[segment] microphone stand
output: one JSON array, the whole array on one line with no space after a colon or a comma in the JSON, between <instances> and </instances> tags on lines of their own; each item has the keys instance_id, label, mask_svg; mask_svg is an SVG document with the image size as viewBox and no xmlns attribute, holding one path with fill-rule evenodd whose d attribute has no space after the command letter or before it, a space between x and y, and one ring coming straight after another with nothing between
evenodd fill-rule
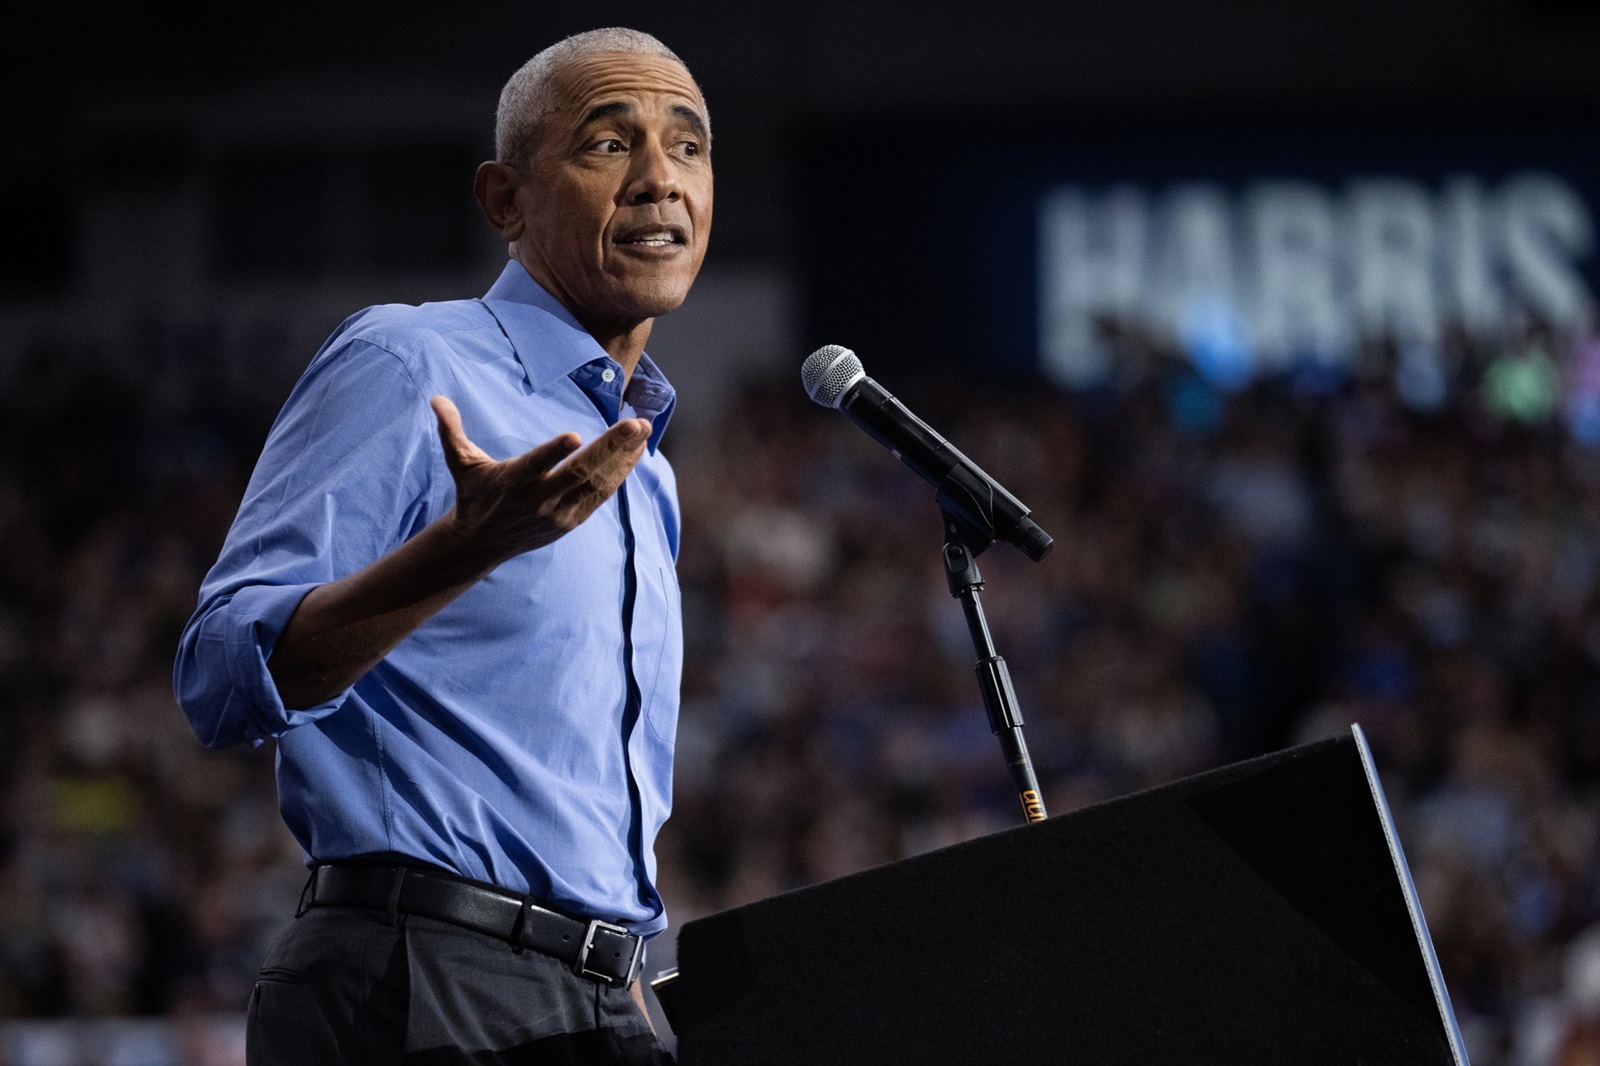
<instances>
[{"instance_id":1,"label":"microphone stand","mask_svg":"<svg viewBox=\"0 0 1600 1066\"><path fill-rule=\"evenodd\" d=\"M1022 733L1023 721L1005 660L996 651L977 593L985 586L975 558L995 540L992 530L983 530L964 517L972 509L952 507L940 493L940 508L948 538L943 549L943 560L950 594L960 600L977 655L976 673L992 731L999 740L1026 822L1041 822L1048 816Z\"/></svg>"}]
</instances>

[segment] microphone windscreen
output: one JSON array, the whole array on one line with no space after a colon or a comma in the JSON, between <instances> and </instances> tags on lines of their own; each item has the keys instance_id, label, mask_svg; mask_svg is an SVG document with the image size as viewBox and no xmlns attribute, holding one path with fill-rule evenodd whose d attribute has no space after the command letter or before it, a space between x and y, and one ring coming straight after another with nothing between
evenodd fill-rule
<instances>
[{"instance_id":1,"label":"microphone windscreen","mask_svg":"<svg viewBox=\"0 0 1600 1066\"><path fill-rule=\"evenodd\" d=\"M838 345L827 345L815 351L804 361L801 372L802 381L809 398L823 406L837 408L844 394L865 375L861 362L852 350Z\"/></svg>"}]
</instances>

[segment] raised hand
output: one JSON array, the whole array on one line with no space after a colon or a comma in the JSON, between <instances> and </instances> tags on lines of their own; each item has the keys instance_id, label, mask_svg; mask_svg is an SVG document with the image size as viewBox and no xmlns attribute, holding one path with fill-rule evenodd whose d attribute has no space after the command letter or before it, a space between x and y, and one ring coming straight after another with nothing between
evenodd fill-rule
<instances>
[{"instance_id":1,"label":"raised hand","mask_svg":"<svg viewBox=\"0 0 1600 1066\"><path fill-rule=\"evenodd\" d=\"M576 434L564 433L512 459L497 462L469 439L453 402L441 396L431 400L446 461L456 485L457 500L452 510L386 555L354 573L314 588L302 599L283 632L267 665L286 707L303 708L331 698L350 685L404 637L500 563L516 555L549 544L582 522L616 491L642 454L651 428L646 419L623 419L584 447Z\"/></svg>"},{"instance_id":2,"label":"raised hand","mask_svg":"<svg viewBox=\"0 0 1600 1066\"><path fill-rule=\"evenodd\" d=\"M466 436L457 407L448 398L436 395L430 402L437 419L440 440L456 489L456 503L451 520L464 548L490 567L521 553L544 546L575 528L616 492L643 453L650 431L650 422L639 418L621 420L584 447L575 433L564 433L511 459L495 461Z\"/></svg>"}]
</instances>

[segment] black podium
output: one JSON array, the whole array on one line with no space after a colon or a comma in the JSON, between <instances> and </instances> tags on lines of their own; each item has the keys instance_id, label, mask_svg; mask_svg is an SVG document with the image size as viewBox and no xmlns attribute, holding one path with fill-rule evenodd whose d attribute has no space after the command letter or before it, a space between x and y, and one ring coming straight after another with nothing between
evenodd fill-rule
<instances>
[{"instance_id":1,"label":"black podium","mask_svg":"<svg viewBox=\"0 0 1600 1066\"><path fill-rule=\"evenodd\" d=\"M939 1063L1216 1064L1467 1064L1461 1038L1394 827L1361 730L1227 766L1180 781L688 922L678 931L677 971L656 985L676 1036L680 1066Z\"/></svg>"}]
</instances>

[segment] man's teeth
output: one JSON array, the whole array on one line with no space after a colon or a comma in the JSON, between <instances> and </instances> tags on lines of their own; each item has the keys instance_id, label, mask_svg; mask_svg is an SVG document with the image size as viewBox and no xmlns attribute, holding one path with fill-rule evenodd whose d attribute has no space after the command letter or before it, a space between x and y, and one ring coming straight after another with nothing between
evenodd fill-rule
<instances>
[{"instance_id":1,"label":"man's teeth","mask_svg":"<svg viewBox=\"0 0 1600 1066\"><path fill-rule=\"evenodd\" d=\"M629 243L642 244L650 246L662 246L674 243L671 235L667 233L659 233L640 236L632 239Z\"/></svg>"}]
</instances>

